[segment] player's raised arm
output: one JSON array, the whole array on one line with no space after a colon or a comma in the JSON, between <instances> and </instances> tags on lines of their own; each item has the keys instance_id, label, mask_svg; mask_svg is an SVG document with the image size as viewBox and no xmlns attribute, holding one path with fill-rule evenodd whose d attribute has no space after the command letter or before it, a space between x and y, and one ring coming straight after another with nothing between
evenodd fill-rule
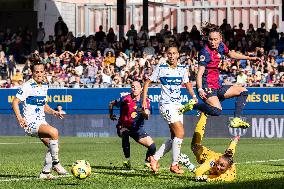
<instances>
[{"instance_id":1,"label":"player's raised arm","mask_svg":"<svg viewBox=\"0 0 284 189\"><path fill-rule=\"evenodd\" d=\"M230 58L239 59L251 60L256 61L260 61L262 60L258 57L252 57L244 55L240 53L238 53L234 51L232 51L230 50L228 54L228 56L232 57Z\"/></svg>"},{"instance_id":2,"label":"player's raised arm","mask_svg":"<svg viewBox=\"0 0 284 189\"><path fill-rule=\"evenodd\" d=\"M27 125L26 121L25 120L22 116L20 112L19 104L21 103L21 100L16 97L15 97L12 102L12 107L18 121L21 127L26 127Z\"/></svg>"}]
</instances>

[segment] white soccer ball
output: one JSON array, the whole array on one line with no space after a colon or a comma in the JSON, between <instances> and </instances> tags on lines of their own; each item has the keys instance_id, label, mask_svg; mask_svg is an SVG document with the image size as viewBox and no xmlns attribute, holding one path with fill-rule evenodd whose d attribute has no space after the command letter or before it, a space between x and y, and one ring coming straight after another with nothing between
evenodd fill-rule
<instances>
[{"instance_id":1,"label":"white soccer ball","mask_svg":"<svg viewBox=\"0 0 284 189\"><path fill-rule=\"evenodd\" d=\"M75 178L82 179L84 179L88 177L89 175L90 177L91 171L91 167L89 162L85 160L78 160L74 162L71 169L71 172Z\"/></svg>"}]
</instances>

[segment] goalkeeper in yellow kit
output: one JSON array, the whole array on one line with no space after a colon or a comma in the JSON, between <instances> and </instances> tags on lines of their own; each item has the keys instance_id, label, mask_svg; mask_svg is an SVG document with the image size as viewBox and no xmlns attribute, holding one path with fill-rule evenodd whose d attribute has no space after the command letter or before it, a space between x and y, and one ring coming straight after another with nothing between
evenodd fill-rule
<instances>
[{"instance_id":1,"label":"goalkeeper in yellow kit","mask_svg":"<svg viewBox=\"0 0 284 189\"><path fill-rule=\"evenodd\" d=\"M234 137L231 142L224 154L217 153L207 148L201 144L205 129L207 117L204 113L201 113L201 117L197 124L193 137L191 145L194 154L198 163L202 165L195 170L195 177L196 181L233 181L236 177L236 166L233 162L233 157L235 153L235 149L238 142L240 138L239 136Z\"/></svg>"}]
</instances>

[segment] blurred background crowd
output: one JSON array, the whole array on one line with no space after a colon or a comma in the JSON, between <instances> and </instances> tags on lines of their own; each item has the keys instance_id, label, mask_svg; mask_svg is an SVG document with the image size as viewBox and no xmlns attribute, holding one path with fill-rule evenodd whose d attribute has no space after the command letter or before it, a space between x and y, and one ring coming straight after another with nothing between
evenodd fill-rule
<instances>
[{"instance_id":1,"label":"blurred background crowd","mask_svg":"<svg viewBox=\"0 0 284 189\"><path fill-rule=\"evenodd\" d=\"M189 76L194 85L198 66L198 54L200 50L204 45L206 40L206 36L194 26L189 29L186 25L183 32L177 33L176 28L171 28L167 25L158 33L154 36L149 36L148 31L142 27L137 30L132 24L125 37L118 39L117 35L111 27L107 32L102 26L94 35L78 37L74 37L60 16L54 26L54 36L48 36L48 40L44 42L45 35L45 31L40 22L36 33L32 33L28 28L18 28L17 31L12 31L8 28L4 31L0 31L0 84L1 88L17 88L25 81L31 78L32 73L30 67L31 63L29 59L33 57L39 57L46 67L46 80L49 84L50 88L89 88L122 87L128 86L133 81L144 81L148 78L159 63L167 60L166 50L169 46L174 45L178 47L180 52L180 64L186 64L189 68ZM225 57L220 66L220 80L222 85L228 85L235 84L250 87L279 87L284 85L284 33L277 33L277 25L273 24L268 32L265 28L265 23L262 23L260 28L255 28L251 23L249 29L245 31L241 22L238 26L231 26L224 18L223 23L220 27L223 35L223 42L227 45L229 49L251 56L256 56L262 59L258 62L252 62L245 60L236 60ZM37 43L36 50L33 50L32 39L36 38Z\"/></svg>"}]
</instances>

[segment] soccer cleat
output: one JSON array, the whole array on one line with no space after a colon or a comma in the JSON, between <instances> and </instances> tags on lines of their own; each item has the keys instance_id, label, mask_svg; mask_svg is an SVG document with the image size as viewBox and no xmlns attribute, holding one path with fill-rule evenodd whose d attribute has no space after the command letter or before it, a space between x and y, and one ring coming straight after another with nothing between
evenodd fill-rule
<instances>
[{"instance_id":1,"label":"soccer cleat","mask_svg":"<svg viewBox=\"0 0 284 189\"><path fill-rule=\"evenodd\" d=\"M156 173L158 171L159 165L158 160L155 160L153 156L150 156L149 158L150 162L150 166L153 172Z\"/></svg>"},{"instance_id":2,"label":"soccer cleat","mask_svg":"<svg viewBox=\"0 0 284 189\"><path fill-rule=\"evenodd\" d=\"M183 174L184 172L177 163L176 165L171 165L170 170L172 173L179 174Z\"/></svg>"},{"instance_id":3,"label":"soccer cleat","mask_svg":"<svg viewBox=\"0 0 284 189\"><path fill-rule=\"evenodd\" d=\"M131 164L130 160L125 161L123 162L123 166L128 169L131 169Z\"/></svg>"},{"instance_id":4,"label":"soccer cleat","mask_svg":"<svg viewBox=\"0 0 284 189\"><path fill-rule=\"evenodd\" d=\"M41 172L39 176L40 179L49 180L50 180L57 178L50 173L45 173Z\"/></svg>"},{"instance_id":5,"label":"soccer cleat","mask_svg":"<svg viewBox=\"0 0 284 189\"><path fill-rule=\"evenodd\" d=\"M230 123L230 127L235 128L240 128L245 129L251 126L250 125L250 124L244 121L237 117L236 117L232 119L231 119Z\"/></svg>"},{"instance_id":6,"label":"soccer cleat","mask_svg":"<svg viewBox=\"0 0 284 189\"><path fill-rule=\"evenodd\" d=\"M184 112L190 111L194 108L193 107L196 103L196 101L192 99L188 101L188 103L184 105L180 108L179 107L179 111L178 111L180 115L186 113Z\"/></svg>"},{"instance_id":7,"label":"soccer cleat","mask_svg":"<svg viewBox=\"0 0 284 189\"><path fill-rule=\"evenodd\" d=\"M59 174L57 175L68 175L68 172L63 168L59 162L55 164L53 164L53 170Z\"/></svg>"},{"instance_id":8,"label":"soccer cleat","mask_svg":"<svg viewBox=\"0 0 284 189\"><path fill-rule=\"evenodd\" d=\"M185 154L180 154L179 159L179 164L180 164L184 166L188 169L190 170L188 171L195 172L196 169L194 164L191 163L187 155Z\"/></svg>"}]
</instances>

